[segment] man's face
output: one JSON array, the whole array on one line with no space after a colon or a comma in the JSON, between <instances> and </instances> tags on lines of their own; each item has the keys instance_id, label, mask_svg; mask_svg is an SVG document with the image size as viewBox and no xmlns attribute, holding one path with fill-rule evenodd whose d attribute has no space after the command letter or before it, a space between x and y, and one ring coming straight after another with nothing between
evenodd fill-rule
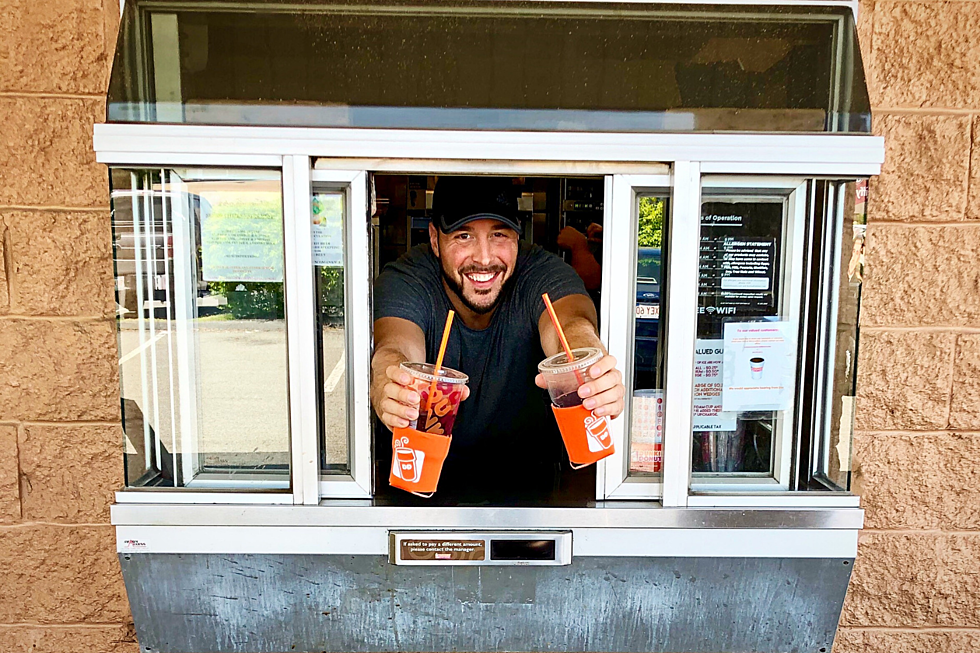
<instances>
[{"instance_id":1,"label":"man's face","mask_svg":"<svg viewBox=\"0 0 980 653\"><path fill-rule=\"evenodd\" d=\"M515 269L518 250L518 234L504 223L493 219L480 219L468 223L456 231L444 234L430 223L430 244L434 253L440 260L444 280L470 310L478 314L487 314L495 308L505 284L511 277Z\"/></svg>"}]
</instances>

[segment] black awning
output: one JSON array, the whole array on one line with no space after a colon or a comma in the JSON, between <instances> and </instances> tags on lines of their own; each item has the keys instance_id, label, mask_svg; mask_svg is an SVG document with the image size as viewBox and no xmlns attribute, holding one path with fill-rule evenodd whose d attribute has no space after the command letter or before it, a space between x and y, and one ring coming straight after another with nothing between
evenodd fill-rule
<instances>
[{"instance_id":1,"label":"black awning","mask_svg":"<svg viewBox=\"0 0 980 653\"><path fill-rule=\"evenodd\" d=\"M108 94L108 121L131 122L446 129L637 132L740 131L767 132L870 132L870 105L851 11L847 8L532 2L295 2L260 1L245 3L126 3Z\"/></svg>"}]
</instances>

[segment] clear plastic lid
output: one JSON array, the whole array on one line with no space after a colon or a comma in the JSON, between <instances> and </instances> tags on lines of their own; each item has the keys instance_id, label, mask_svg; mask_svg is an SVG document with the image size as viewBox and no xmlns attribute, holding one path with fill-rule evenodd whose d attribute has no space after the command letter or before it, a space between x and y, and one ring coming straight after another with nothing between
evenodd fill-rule
<instances>
[{"instance_id":1,"label":"clear plastic lid","mask_svg":"<svg viewBox=\"0 0 980 653\"><path fill-rule=\"evenodd\" d=\"M594 347L585 347L572 350L574 359L570 362L565 352L563 351L548 358L541 362L538 366L539 372L546 374L563 374L585 369L597 362L602 356L602 351Z\"/></svg>"},{"instance_id":2,"label":"clear plastic lid","mask_svg":"<svg viewBox=\"0 0 980 653\"><path fill-rule=\"evenodd\" d=\"M439 371L438 377L435 373L435 365L431 363L411 362L401 363L401 368L406 370L415 377L429 382L436 381L443 383L456 384L465 384L468 380L468 375L462 373L447 367L442 367Z\"/></svg>"}]
</instances>

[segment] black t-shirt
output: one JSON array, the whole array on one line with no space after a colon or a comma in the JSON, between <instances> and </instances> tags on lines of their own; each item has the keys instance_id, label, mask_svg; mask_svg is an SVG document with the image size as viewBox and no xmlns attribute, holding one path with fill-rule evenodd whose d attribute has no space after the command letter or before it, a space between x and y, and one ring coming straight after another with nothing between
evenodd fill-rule
<instances>
[{"instance_id":1,"label":"black t-shirt","mask_svg":"<svg viewBox=\"0 0 980 653\"><path fill-rule=\"evenodd\" d=\"M443 365L469 375L470 397L462 403L453 427L453 439L440 482L440 493L478 491L509 483L515 491L525 486L548 490L564 450L546 392L534 384L538 363L544 359L537 323L545 308L541 295L547 291L553 302L572 294L588 295L580 278L570 266L538 246L521 243L514 274L503 290L489 325L484 330L472 330L456 318L450 334ZM425 334L427 362L435 362L448 310L452 307L442 282L440 264L427 245L420 245L385 267L374 284L374 318L399 317L417 324ZM379 436L378 449L385 446Z\"/></svg>"}]
</instances>

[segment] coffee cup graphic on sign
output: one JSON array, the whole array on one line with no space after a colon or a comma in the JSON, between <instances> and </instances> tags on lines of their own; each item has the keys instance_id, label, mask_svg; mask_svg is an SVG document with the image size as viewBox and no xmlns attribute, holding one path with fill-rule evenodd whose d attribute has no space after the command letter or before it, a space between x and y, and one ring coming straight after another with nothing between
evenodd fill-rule
<instances>
[{"instance_id":1,"label":"coffee cup graphic on sign","mask_svg":"<svg viewBox=\"0 0 980 653\"><path fill-rule=\"evenodd\" d=\"M754 380L760 380L762 377L764 367L765 359L757 356L749 359L751 378Z\"/></svg>"}]
</instances>

